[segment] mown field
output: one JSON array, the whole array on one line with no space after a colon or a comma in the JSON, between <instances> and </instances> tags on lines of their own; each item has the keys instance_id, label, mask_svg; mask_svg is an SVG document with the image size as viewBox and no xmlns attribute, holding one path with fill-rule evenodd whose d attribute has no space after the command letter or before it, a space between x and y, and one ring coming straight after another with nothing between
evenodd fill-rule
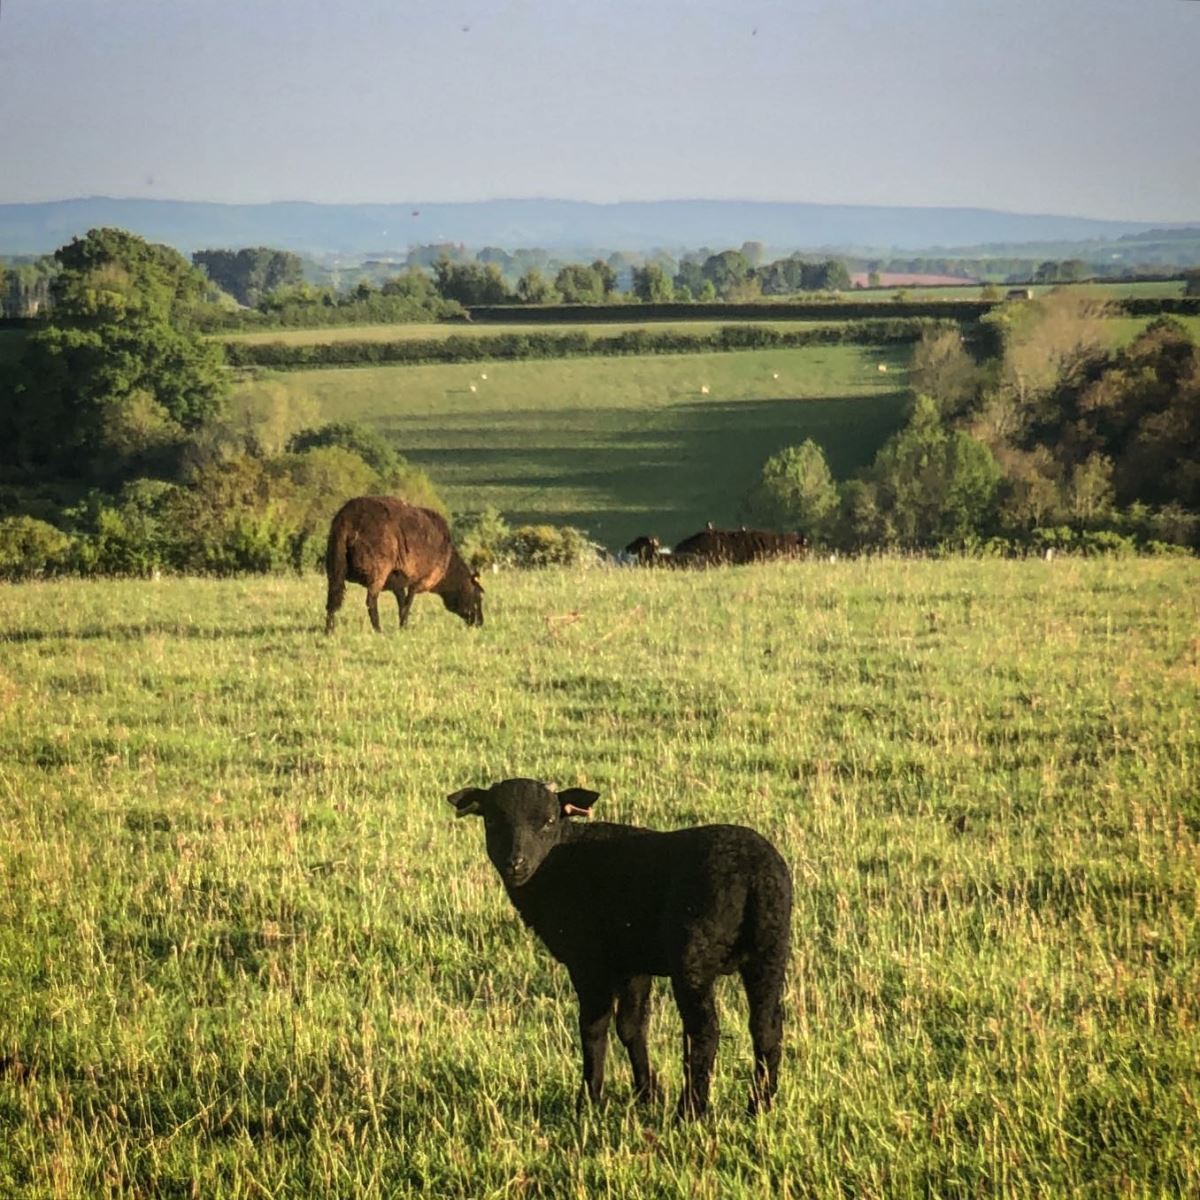
<instances>
[{"instance_id":1,"label":"mown field","mask_svg":"<svg viewBox=\"0 0 1200 1200\"><path fill-rule=\"evenodd\" d=\"M489 580L487 626L470 632L429 597L417 600L408 632L371 635L356 591L332 640L320 634L320 579L58 583L0 587L0 1196L358 1197L1183 1196L1200 1193L1200 574L1194 561L921 562L878 560L673 573L606 570L502 575ZM485 858L479 827L449 817L448 791L518 773L600 789L599 814L666 828L709 820L750 822L777 842L792 868L797 894L781 1094L776 1112L752 1122L742 1116L750 1065L739 989L726 980L713 1116L692 1127L630 1105L628 1068L614 1039L607 1106L576 1117L575 1013L569 981L519 924ZM660 983L650 1050L672 1093L680 1086L677 1019Z\"/></svg>"},{"instance_id":2,"label":"mown field","mask_svg":"<svg viewBox=\"0 0 1200 1200\"><path fill-rule=\"evenodd\" d=\"M742 499L769 455L810 436L822 443L834 474L844 475L870 462L879 446L903 423L908 345L879 348L839 346L733 353L299 371L256 377L239 386L234 402L281 427L332 421L361 421L380 431L412 462L428 471L451 510L479 509L490 503L516 521L544 520L581 526L602 543L615 547L648 530L675 541L709 520L736 523Z\"/></svg>"}]
</instances>

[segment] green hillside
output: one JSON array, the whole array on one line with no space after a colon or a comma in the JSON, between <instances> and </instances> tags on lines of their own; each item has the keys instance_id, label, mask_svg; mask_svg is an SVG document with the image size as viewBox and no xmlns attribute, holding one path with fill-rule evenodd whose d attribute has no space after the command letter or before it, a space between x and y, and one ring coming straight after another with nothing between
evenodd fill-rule
<instances>
[{"instance_id":1,"label":"green hillside","mask_svg":"<svg viewBox=\"0 0 1200 1200\"><path fill-rule=\"evenodd\" d=\"M903 421L908 346L873 348L839 346L760 352L532 362L301 371L260 377L239 386L234 402L247 411L285 413L292 424L358 420L379 429L409 460L427 470L453 510L494 506L517 520L575 524L611 547L650 529L673 541L710 519L724 524L739 521L739 503L768 455L811 436L822 444L835 474L842 476L869 462L879 446Z\"/></svg>"}]
</instances>

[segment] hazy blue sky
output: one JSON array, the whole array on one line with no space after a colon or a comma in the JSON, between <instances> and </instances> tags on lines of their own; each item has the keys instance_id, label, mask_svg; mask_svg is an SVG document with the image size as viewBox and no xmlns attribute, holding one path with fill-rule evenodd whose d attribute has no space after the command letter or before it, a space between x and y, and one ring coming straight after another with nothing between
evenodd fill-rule
<instances>
[{"instance_id":1,"label":"hazy blue sky","mask_svg":"<svg viewBox=\"0 0 1200 1200\"><path fill-rule=\"evenodd\" d=\"M596 200L702 197L887 204L969 205L1143 220L1200 218L1200 3L1184 0L373 0L0 0L0 202L97 194L223 200L424 201L540 196Z\"/></svg>"}]
</instances>

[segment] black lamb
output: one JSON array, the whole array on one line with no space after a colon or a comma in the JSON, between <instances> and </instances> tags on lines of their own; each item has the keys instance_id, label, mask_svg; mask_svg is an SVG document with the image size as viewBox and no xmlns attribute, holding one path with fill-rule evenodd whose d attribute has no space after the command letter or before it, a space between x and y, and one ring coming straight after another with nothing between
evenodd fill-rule
<instances>
[{"instance_id":1,"label":"black lamb","mask_svg":"<svg viewBox=\"0 0 1200 1200\"><path fill-rule=\"evenodd\" d=\"M484 788L465 788L448 797L460 816L478 815L484 818L488 854L520 916L569 972L579 1000L583 1069L580 1103L600 1099L608 1029L615 999L617 1032L630 1057L636 1097L651 1101L659 1095L646 1046L651 976L669 976L683 1024L684 1088L678 1104L679 1116L697 1116L706 1110L719 1032L712 989L717 975L739 972L747 995L755 1061L750 1113L769 1108L777 1088L782 1032L781 997L789 952L792 889L788 869L778 851L754 830L734 825L707 825L664 833L616 823L577 823L568 818L587 815L599 794L575 787L558 793L539 781L515 778Z\"/></svg>"}]
</instances>

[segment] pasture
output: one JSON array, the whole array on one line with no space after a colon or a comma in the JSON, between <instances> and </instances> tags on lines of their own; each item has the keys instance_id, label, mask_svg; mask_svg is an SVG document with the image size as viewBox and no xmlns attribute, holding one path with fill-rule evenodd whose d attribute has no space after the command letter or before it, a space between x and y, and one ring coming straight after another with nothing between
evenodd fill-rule
<instances>
[{"instance_id":1,"label":"pasture","mask_svg":"<svg viewBox=\"0 0 1200 1200\"><path fill-rule=\"evenodd\" d=\"M1146 281L1138 280L1117 280L1068 285L1074 290L1081 291L1097 298L1110 300L1130 298L1148 299L1182 297L1185 285L1183 279ZM965 285L888 287L869 289L858 289L842 294L848 298L872 302L885 302L891 300L898 291L902 291L911 299L978 299L984 284ZM1010 284L997 281L993 283L1002 297L1011 288L1030 288L1036 296L1045 295L1062 284Z\"/></svg>"},{"instance_id":2,"label":"pasture","mask_svg":"<svg viewBox=\"0 0 1200 1200\"><path fill-rule=\"evenodd\" d=\"M407 633L370 634L358 589L335 636L324 638L319 578L53 583L0 587L0 1194L11 1196L396 1197L1190 1195L1200 1193L1200 573L1194 560L977 562L888 559L683 572L606 570L509 574L488 579L487 626L471 632L430 598L418 598ZM779 844L794 873L796 904L781 1093L774 1114L743 1118L750 1054L735 980L720 986L723 1026L711 1118L691 1127L629 1105L629 1070L613 1038L607 1106L576 1118L576 1019L571 984L520 925L485 856L479 827L450 817L447 792L517 773L600 790L597 815L662 827L727 820L752 824ZM660 981L650 1051L671 1093L680 1086L676 1016Z\"/></svg>"},{"instance_id":3,"label":"pasture","mask_svg":"<svg viewBox=\"0 0 1200 1200\"><path fill-rule=\"evenodd\" d=\"M584 333L594 337L607 337L624 332L641 330L680 331L698 335L710 335L731 324L746 324L781 330L827 326L842 323L838 321L760 320L658 320L638 319L636 306L631 306L631 318L627 321L563 323L442 322L336 326L239 332L233 331L210 335L213 340L256 344L277 343L292 345L325 344L346 341L385 341L443 339L451 337L493 337L506 334L553 333Z\"/></svg>"},{"instance_id":4,"label":"pasture","mask_svg":"<svg viewBox=\"0 0 1200 1200\"><path fill-rule=\"evenodd\" d=\"M597 540L614 548L647 531L675 541L710 520L736 524L742 499L768 456L809 436L822 443L834 475L843 476L870 462L878 448L903 422L907 398L905 378L910 346L839 346L729 353L295 371L254 377L239 384L232 401L242 410L290 428L327 421L360 421L378 430L408 459L428 472L452 511L495 505L513 521L550 521L583 527Z\"/></svg>"}]
</instances>

